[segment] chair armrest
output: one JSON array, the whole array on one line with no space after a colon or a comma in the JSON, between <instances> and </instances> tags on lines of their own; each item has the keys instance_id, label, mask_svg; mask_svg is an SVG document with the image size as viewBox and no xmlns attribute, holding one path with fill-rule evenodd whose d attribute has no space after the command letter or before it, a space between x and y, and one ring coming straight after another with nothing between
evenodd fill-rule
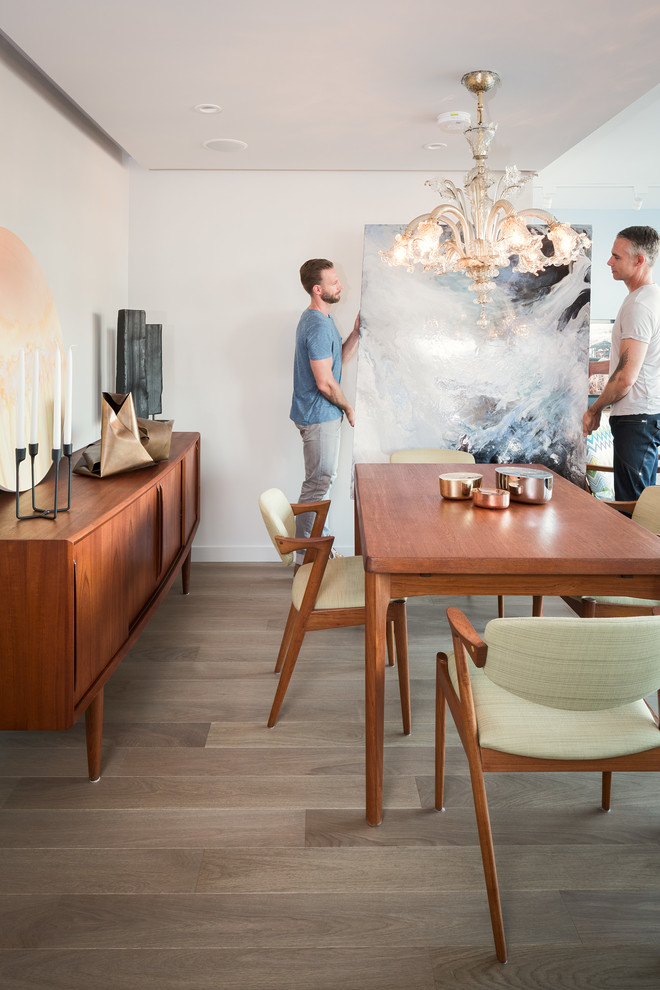
<instances>
[{"instance_id":1,"label":"chair armrest","mask_svg":"<svg viewBox=\"0 0 660 990\"><path fill-rule=\"evenodd\" d=\"M309 512L315 513L315 518L311 533L312 537L320 537L323 531L331 502L329 499L316 502L300 503L291 503L291 509L294 516Z\"/></svg>"},{"instance_id":2,"label":"chair armrest","mask_svg":"<svg viewBox=\"0 0 660 990\"><path fill-rule=\"evenodd\" d=\"M305 549L304 564L311 564L311 570L307 579L302 600L299 611L302 617L307 617L313 610L326 569L334 540L332 535L323 537L294 538L274 537L281 553L285 553Z\"/></svg>"},{"instance_id":3,"label":"chair armrest","mask_svg":"<svg viewBox=\"0 0 660 990\"><path fill-rule=\"evenodd\" d=\"M320 537L309 537L293 538L276 536L275 541L281 553L289 553L304 549L314 551L314 556L320 552L324 552L327 556L330 554L334 540L334 536Z\"/></svg>"},{"instance_id":4,"label":"chair armrest","mask_svg":"<svg viewBox=\"0 0 660 990\"><path fill-rule=\"evenodd\" d=\"M457 608L452 606L447 609L447 616L455 644L457 640L462 644L476 666L481 668L485 665L487 653L487 644L478 634L466 616Z\"/></svg>"},{"instance_id":5,"label":"chair armrest","mask_svg":"<svg viewBox=\"0 0 660 990\"><path fill-rule=\"evenodd\" d=\"M605 504L622 513L629 515L631 515L634 510L637 503L635 500L627 501L603 500L604 504Z\"/></svg>"}]
</instances>

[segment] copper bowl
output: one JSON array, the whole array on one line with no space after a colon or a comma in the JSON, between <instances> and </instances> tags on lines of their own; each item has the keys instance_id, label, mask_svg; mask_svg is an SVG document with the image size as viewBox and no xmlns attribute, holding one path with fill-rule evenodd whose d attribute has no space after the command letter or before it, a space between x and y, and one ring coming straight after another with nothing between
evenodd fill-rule
<instances>
[{"instance_id":1,"label":"copper bowl","mask_svg":"<svg viewBox=\"0 0 660 990\"><path fill-rule=\"evenodd\" d=\"M476 488L473 493L473 504L479 507L497 509L503 509L509 507L510 496L508 491L501 489L486 489Z\"/></svg>"},{"instance_id":2,"label":"copper bowl","mask_svg":"<svg viewBox=\"0 0 660 990\"><path fill-rule=\"evenodd\" d=\"M482 478L481 474L466 472L456 472L439 475L439 480L440 492L443 498L450 499L468 499L472 497L473 490L481 484Z\"/></svg>"}]
</instances>

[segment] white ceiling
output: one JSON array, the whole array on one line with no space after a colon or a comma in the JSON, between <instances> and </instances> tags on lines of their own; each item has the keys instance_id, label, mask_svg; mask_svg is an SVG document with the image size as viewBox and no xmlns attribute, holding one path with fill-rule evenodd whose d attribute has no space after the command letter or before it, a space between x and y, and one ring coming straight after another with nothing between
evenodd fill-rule
<instances>
[{"instance_id":1,"label":"white ceiling","mask_svg":"<svg viewBox=\"0 0 660 990\"><path fill-rule=\"evenodd\" d=\"M645 97L660 81L660 5L656 1L556 0L551 4L513 0L473 0L468 4L443 4L441 0L339 0L327 5L297 0L47 0L0 0L0 28L55 84L145 169L463 170L470 165L470 153L462 134L443 134L435 123L438 113L449 110L475 111L475 99L459 84L464 71L493 68L502 77L502 86L487 98L486 118L500 123L489 161L494 169L515 163L522 169L541 170L642 97L655 120L653 154L655 171L660 91ZM236 153L209 151L202 141L219 137L247 141L247 150ZM210 117L193 111L197 103L219 103L224 112ZM444 140L448 148L430 152L423 145ZM627 148L614 147L611 152L625 163Z\"/></svg>"}]
</instances>

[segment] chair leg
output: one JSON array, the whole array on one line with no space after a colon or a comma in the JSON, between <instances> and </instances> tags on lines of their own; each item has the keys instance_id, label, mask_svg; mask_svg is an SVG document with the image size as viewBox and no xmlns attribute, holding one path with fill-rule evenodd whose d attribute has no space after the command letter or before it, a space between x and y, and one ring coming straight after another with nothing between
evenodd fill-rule
<instances>
[{"instance_id":1,"label":"chair leg","mask_svg":"<svg viewBox=\"0 0 660 990\"><path fill-rule=\"evenodd\" d=\"M602 809L607 812L610 811L612 775L612 771L604 771L602 774Z\"/></svg>"},{"instance_id":2,"label":"chair leg","mask_svg":"<svg viewBox=\"0 0 660 990\"><path fill-rule=\"evenodd\" d=\"M395 601L390 606L391 614L393 614L393 627L395 640L399 686L402 715L403 731L404 735L409 735L411 731L411 710L407 626L406 601Z\"/></svg>"},{"instance_id":3,"label":"chair leg","mask_svg":"<svg viewBox=\"0 0 660 990\"><path fill-rule=\"evenodd\" d=\"M478 753L472 755L468 753L469 765L482 860L488 897L492 928L497 958L502 963L507 962L507 953L492 837L484 778Z\"/></svg>"},{"instance_id":4,"label":"chair leg","mask_svg":"<svg viewBox=\"0 0 660 990\"><path fill-rule=\"evenodd\" d=\"M303 621L299 619L291 633L288 648L286 653L267 725L270 729L275 725L298 657L305 633Z\"/></svg>"},{"instance_id":5,"label":"chair leg","mask_svg":"<svg viewBox=\"0 0 660 990\"><path fill-rule=\"evenodd\" d=\"M446 732L446 700L440 685L440 662L439 655L436 661L436 701L435 724L435 808L439 811L444 811L445 746Z\"/></svg>"},{"instance_id":6,"label":"chair leg","mask_svg":"<svg viewBox=\"0 0 660 990\"><path fill-rule=\"evenodd\" d=\"M395 622L388 619L386 627L386 636L387 648L388 666L394 666L396 661L395 640Z\"/></svg>"},{"instance_id":7,"label":"chair leg","mask_svg":"<svg viewBox=\"0 0 660 990\"><path fill-rule=\"evenodd\" d=\"M543 596L533 596L532 601L532 615L535 617L539 617L543 615ZM504 598L500 595L498 598L498 618L504 618Z\"/></svg>"},{"instance_id":8,"label":"chair leg","mask_svg":"<svg viewBox=\"0 0 660 990\"><path fill-rule=\"evenodd\" d=\"M295 607L291 605L284 632L282 638L274 672L278 673L281 671L288 648L291 634L295 624L298 613Z\"/></svg>"}]
</instances>

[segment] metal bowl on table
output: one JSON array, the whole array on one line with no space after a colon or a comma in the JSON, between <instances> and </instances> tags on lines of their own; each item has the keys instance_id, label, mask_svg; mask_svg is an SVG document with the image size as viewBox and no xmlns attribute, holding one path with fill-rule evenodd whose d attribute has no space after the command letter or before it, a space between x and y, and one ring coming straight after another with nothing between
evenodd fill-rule
<instances>
[{"instance_id":1,"label":"metal bowl on table","mask_svg":"<svg viewBox=\"0 0 660 990\"><path fill-rule=\"evenodd\" d=\"M508 507L510 499L509 492L500 488L496 489L488 489L476 488L473 493L473 502L475 506L492 509L504 509Z\"/></svg>"},{"instance_id":2,"label":"metal bowl on table","mask_svg":"<svg viewBox=\"0 0 660 990\"><path fill-rule=\"evenodd\" d=\"M552 472L533 468L525 468L503 467L496 470L496 482L498 487L509 492L512 501L536 504L547 503L552 498L553 477Z\"/></svg>"},{"instance_id":3,"label":"metal bowl on table","mask_svg":"<svg viewBox=\"0 0 660 990\"><path fill-rule=\"evenodd\" d=\"M440 492L443 498L450 499L470 499L475 488L480 486L482 479L482 475L477 473L463 472L453 472L439 475L439 480Z\"/></svg>"}]
</instances>

